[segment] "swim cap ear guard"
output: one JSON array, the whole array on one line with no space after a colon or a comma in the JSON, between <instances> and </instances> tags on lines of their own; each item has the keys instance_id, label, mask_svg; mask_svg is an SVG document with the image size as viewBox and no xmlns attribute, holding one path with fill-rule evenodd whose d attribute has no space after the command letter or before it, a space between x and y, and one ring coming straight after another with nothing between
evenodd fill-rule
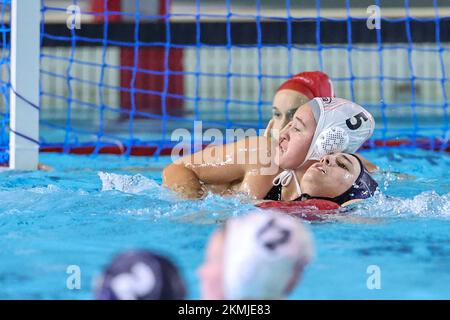
<instances>
[{"instance_id":1,"label":"swim cap ear guard","mask_svg":"<svg viewBox=\"0 0 450 320\"><path fill-rule=\"evenodd\" d=\"M372 134L376 123L370 113L365 110L362 106L347 100L339 98L315 98L309 102L317 124L316 130L312 140L311 146L304 161L311 160L318 160L328 154L339 152L354 153Z\"/></svg>"},{"instance_id":2,"label":"swim cap ear guard","mask_svg":"<svg viewBox=\"0 0 450 320\"><path fill-rule=\"evenodd\" d=\"M349 143L349 137L346 131L340 127L331 127L320 133L316 140L315 147L312 152L310 159L319 159L325 155L337 152L340 150L347 150Z\"/></svg>"}]
</instances>

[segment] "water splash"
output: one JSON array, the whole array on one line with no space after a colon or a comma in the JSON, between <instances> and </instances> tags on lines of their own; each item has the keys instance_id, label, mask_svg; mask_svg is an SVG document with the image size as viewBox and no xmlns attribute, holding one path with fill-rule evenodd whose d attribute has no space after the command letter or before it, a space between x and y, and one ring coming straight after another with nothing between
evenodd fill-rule
<instances>
[{"instance_id":1,"label":"water splash","mask_svg":"<svg viewBox=\"0 0 450 320\"><path fill-rule=\"evenodd\" d=\"M61 189L61 188L55 185L51 184L50 184L45 187L36 187L29 189L29 191L34 193L41 194L47 194L54 193L62 190Z\"/></svg>"},{"instance_id":2,"label":"water splash","mask_svg":"<svg viewBox=\"0 0 450 320\"><path fill-rule=\"evenodd\" d=\"M136 194L151 190L160 189L161 187L155 181L148 178L140 174L132 175L134 176L125 175L121 175L112 173L102 172L98 172L98 176L101 178L102 186L101 191L109 191L113 190L125 193Z\"/></svg>"},{"instance_id":3,"label":"water splash","mask_svg":"<svg viewBox=\"0 0 450 320\"><path fill-rule=\"evenodd\" d=\"M116 195L112 198L109 194L104 194L102 201L121 208L115 210L119 215L149 217L153 219L167 218L170 220L192 223L206 224L220 222L230 217L239 215L250 210L257 210L248 198L241 195L225 196L209 193L202 200L196 200L184 199L180 197L174 192L161 186L153 180L139 174L131 176L104 172L97 172L102 184L101 191L115 191L134 196L126 199L127 207L123 207L124 199Z\"/></svg>"},{"instance_id":4,"label":"water splash","mask_svg":"<svg viewBox=\"0 0 450 320\"><path fill-rule=\"evenodd\" d=\"M201 200L183 200L179 199L171 203L169 208L166 212L165 216L168 216L180 222L196 223L201 224L209 224L224 222L226 219L246 213L252 210L259 210L251 203L240 197L236 197L232 196L226 197L218 195L209 192L206 197Z\"/></svg>"},{"instance_id":5,"label":"water splash","mask_svg":"<svg viewBox=\"0 0 450 320\"><path fill-rule=\"evenodd\" d=\"M437 218L450 219L450 193L442 195L440 195L434 191L425 191L411 198L403 198L387 196L382 193L377 193L373 198L366 200L360 204L357 205L354 214L372 217L395 218Z\"/></svg>"}]
</instances>

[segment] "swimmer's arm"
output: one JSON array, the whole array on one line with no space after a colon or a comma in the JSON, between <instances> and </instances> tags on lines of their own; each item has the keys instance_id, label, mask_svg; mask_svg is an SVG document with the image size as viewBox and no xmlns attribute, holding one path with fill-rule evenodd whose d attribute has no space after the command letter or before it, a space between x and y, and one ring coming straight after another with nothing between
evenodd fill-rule
<instances>
[{"instance_id":1,"label":"swimmer's arm","mask_svg":"<svg viewBox=\"0 0 450 320\"><path fill-rule=\"evenodd\" d=\"M253 168L246 173L244 178L240 186L238 191L242 193L248 194L253 200L263 199L267 194L270 190L273 185L272 183L274 178L278 171L276 171L271 174L269 169L266 174L259 168Z\"/></svg>"},{"instance_id":2,"label":"swimmer's arm","mask_svg":"<svg viewBox=\"0 0 450 320\"><path fill-rule=\"evenodd\" d=\"M202 184L223 184L230 183L238 179L242 179L245 173L245 169L243 165L238 165L234 159L235 152L239 149L236 143L227 145L211 146L194 154L183 157L174 162L163 170L163 185L175 191L188 198L200 198L205 194ZM231 158L231 162L226 160Z\"/></svg>"},{"instance_id":3,"label":"swimmer's arm","mask_svg":"<svg viewBox=\"0 0 450 320\"><path fill-rule=\"evenodd\" d=\"M233 159L233 163L227 163L224 173L231 172L231 176L225 177L220 177L220 181L204 181L217 184L223 181L229 183L229 189L233 189L232 191L250 196L253 199L260 199L264 198L272 186L273 179L279 172L279 167L275 165L272 155L274 146L272 138L253 136L241 140L229 146L228 150L223 150L224 154L227 154L227 159ZM236 188L231 187L233 184L239 187Z\"/></svg>"},{"instance_id":4,"label":"swimmer's arm","mask_svg":"<svg viewBox=\"0 0 450 320\"><path fill-rule=\"evenodd\" d=\"M189 194L194 195L199 194L195 197L201 197L203 193L198 194L201 189L203 183L220 185L233 183L237 181L243 181L244 191L252 196L260 197L258 184L260 183L259 179L253 173L255 169L260 167L259 161L260 157L252 158L255 152L259 154L260 148L268 148L270 151L270 139L259 137L249 137L236 142L225 145L211 146L197 153L182 158L166 168L163 172L163 184L175 191L184 191L179 189L181 188ZM267 179L266 176L261 179Z\"/></svg>"},{"instance_id":5,"label":"swimmer's arm","mask_svg":"<svg viewBox=\"0 0 450 320\"><path fill-rule=\"evenodd\" d=\"M173 163L165 168L162 173L163 185L164 186L178 193L184 197L193 199L200 198L204 195L204 191L198 177L195 172L187 168L182 164Z\"/></svg>"}]
</instances>

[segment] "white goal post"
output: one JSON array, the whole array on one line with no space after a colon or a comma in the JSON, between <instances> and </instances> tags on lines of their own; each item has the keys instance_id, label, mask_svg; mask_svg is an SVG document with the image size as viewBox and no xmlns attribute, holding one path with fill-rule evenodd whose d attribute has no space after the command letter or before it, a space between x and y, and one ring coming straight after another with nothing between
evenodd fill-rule
<instances>
[{"instance_id":1,"label":"white goal post","mask_svg":"<svg viewBox=\"0 0 450 320\"><path fill-rule=\"evenodd\" d=\"M11 78L10 101L10 160L9 165L10 169L23 170L33 170L37 169L39 156L39 96L40 38L41 0L11 0L11 51L10 72Z\"/></svg>"}]
</instances>

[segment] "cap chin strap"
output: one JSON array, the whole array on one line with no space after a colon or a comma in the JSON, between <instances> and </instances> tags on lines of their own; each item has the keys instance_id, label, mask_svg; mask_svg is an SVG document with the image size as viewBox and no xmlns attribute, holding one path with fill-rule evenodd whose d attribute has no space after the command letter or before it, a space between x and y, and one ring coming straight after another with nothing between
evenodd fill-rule
<instances>
[{"instance_id":1,"label":"cap chin strap","mask_svg":"<svg viewBox=\"0 0 450 320\"><path fill-rule=\"evenodd\" d=\"M272 183L274 186L278 186L287 187L290 183L291 182L293 177L296 184L296 189L298 196L301 196L302 194L300 183L295 173L295 170L301 167L309 160L315 160L318 158L314 155L317 153L316 150L316 146L314 145L315 146L310 146L310 148L304 161L297 168L293 169L285 169L279 174L274 178Z\"/></svg>"},{"instance_id":2,"label":"cap chin strap","mask_svg":"<svg viewBox=\"0 0 450 320\"><path fill-rule=\"evenodd\" d=\"M307 159L311 160L315 160L316 157L312 156L315 152L316 147L315 146L311 146L303 163L298 166L297 168L293 169L285 169L279 174L274 178L272 184L275 186L279 186L286 187L289 185L293 177L296 184L296 189L298 196L301 196L302 194L300 183L295 173L295 170L299 168L305 164L308 160Z\"/></svg>"},{"instance_id":3,"label":"cap chin strap","mask_svg":"<svg viewBox=\"0 0 450 320\"><path fill-rule=\"evenodd\" d=\"M296 190L299 196L300 195L302 194L300 184L294 170L290 169L286 169L276 176L273 180L273 185L276 186L280 186L285 187L289 185L293 177L296 184Z\"/></svg>"}]
</instances>

